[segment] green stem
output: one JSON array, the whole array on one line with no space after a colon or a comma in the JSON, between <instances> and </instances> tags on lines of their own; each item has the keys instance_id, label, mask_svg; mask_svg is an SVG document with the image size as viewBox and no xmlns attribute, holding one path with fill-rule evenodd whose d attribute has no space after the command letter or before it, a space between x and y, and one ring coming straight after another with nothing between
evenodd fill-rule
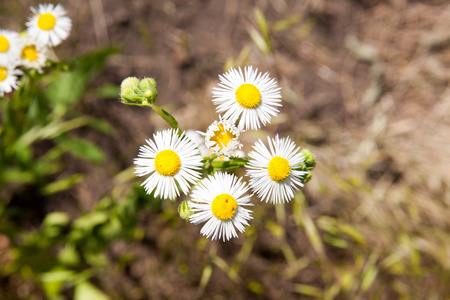
<instances>
[{"instance_id":1,"label":"green stem","mask_svg":"<svg viewBox=\"0 0 450 300\"><path fill-rule=\"evenodd\" d=\"M220 170L230 170L237 169L243 167L247 164L247 159L243 158L238 158L240 159L233 159L229 161L213 161L212 160L211 165L215 171Z\"/></svg>"}]
</instances>

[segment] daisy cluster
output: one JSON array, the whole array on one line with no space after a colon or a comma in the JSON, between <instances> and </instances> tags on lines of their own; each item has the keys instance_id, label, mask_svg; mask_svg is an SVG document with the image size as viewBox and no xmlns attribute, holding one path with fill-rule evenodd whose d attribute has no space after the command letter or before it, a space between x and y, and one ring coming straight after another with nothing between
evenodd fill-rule
<instances>
[{"instance_id":1,"label":"daisy cluster","mask_svg":"<svg viewBox=\"0 0 450 300\"><path fill-rule=\"evenodd\" d=\"M155 197L173 200L182 194L189 195L190 199L182 202L179 207L180 216L195 224L205 223L201 229L201 234L213 239L221 239L225 241L238 236L237 231L244 232L252 217L252 211L247 207L253 205L250 200L254 194L265 203L279 204L291 201L295 194L311 177L310 171L315 167L315 156L307 149L302 150L288 137L267 137L267 144L260 139L256 141L247 158L241 150L242 145L239 140L241 133L250 130L256 130L270 123L272 118L277 116L281 102L281 93L276 81L267 72L263 74L249 66L243 69L231 69L223 75L219 75L220 83L213 90L213 101L220 118L213 122L204 132L192 131L183 132L176 127L158 132L141 147L138 157L134 161L137 176L147 176L142 184L147 192ZM151 106L156 111L161 110L155 105L156 83L150 87L154 80L146 78L140 81L135 77L125 79L121 86L121 97L124 104ZM245 167L247 180L226 171ZM160 113L162 117L168 117L168 112Z\"/></svg>"},{"instance_id":2,"label":"daisy cluster","mask_svg":"<svg viewBox=\"0 0 450 300\"><path fill-rule=\"evenodd\" d=\"M32 68L42 72L42 67L44 67L51 47L55 47L68 37L72 26L71 19L66 16L66 10L59 4L55 5L51 4L39 4L38 7L31 7L31 15L25 24L27 28L24 32L20 33L6 29L0 29L0 96L10 92L14 89L17 89L18 81L18 77L23 73L18 67Z\"/></svg>"}]
</instances>

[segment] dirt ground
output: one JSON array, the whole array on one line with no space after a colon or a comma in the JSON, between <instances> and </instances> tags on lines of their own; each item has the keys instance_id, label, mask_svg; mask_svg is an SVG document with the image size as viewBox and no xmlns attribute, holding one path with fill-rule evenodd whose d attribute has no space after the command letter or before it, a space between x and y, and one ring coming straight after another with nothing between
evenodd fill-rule
<instances>
[{"instance_id":1,"label":"dirt ground","mask_svg":"<svg viewBox=\"0 0 450 300\"><path fill-rule=\"evenodd\" d=\"M417 224L411 221L412 231L422 231L419 223L446 232L450 227L450 202L446 192L449 184L450 152L449 141L450 71L450 6L447 1L368 0L250 1L77 0L62 2L73 21L73 31L67 41L55 51L60 58L67 58L89 52L104 46L119 45L124 50L110 59L105 70L93 82L92 87L120 83L125 76L154 77L158 84L158 103L175 116L182 129L204 130L216 118L211 91L228 62L254 66L275 76L282 88L283 104L280 115L262 131L243 133L244 151L248 151L253 141L268 134L290 135L300 146L310 148L317 157L318 165L312 180L304 189L309 215L314 220L320 216L338 217L358 225L374 251L381 254L397 241L386 232L402 227L404 220L410 221L399 208L409 204L400 199L408 191L421 219ZM114 299L298 299L301 294L293 292L295 284L305 284L324 289L328 280L323 275L324 261L353 264L356 258L344 250L326 244L323 257L311 243L307 235L296 226L292 208L286 206L285 238L297 258L308 257L313 262L303 269L289 261L266 222L277 222L275 207L256 208L255 230L258 234L251 250L239 270L237 280L216 262L209 282L203 290L199 288L203 267L210 262L212 251L226 263L234 262L247 236L226 243L205 241L199 238L199 227L180 221L170 223L153 212L142 212L139 226L146 231L143 242L116 241L108 252L109 266L94 282ZM88 174L87 179L70 192L44 199L42 213L61 210L76 214L93 209L98 201L112 189L112 175L130 166L144 140L167 125L148 109L125 106L117 99L102 99L87 95L80 108L85 113L108 121L115 127L115 134L111 137L87 130L78 133L97 144L108 154L106 165L81 164L77 161L67 163ZM0 26L20 30L30 5L36 5L37 1L20 0L0 5ZM255 7L263 12L270 29L271 52L264 54L250 36L250 31L259 29L255 19ZM389 285L392 274L386 272L379 275L376 285L379 299L397 299L401 293ZM422 245L430 267L443 262L445 269L450 267L449 255L440 261L434 256L433 247L450 245L423 241ZM428 291L415 280L402 282L411 289L411 299L425 299ZM444 283L430 276L430 284L442 293L449 292ZM118 261L125 254L132 256L125 268L120 268ZM364 185L366 193L345 187L347 183ZM283 28L283 20L297 20ZM370 291L360 298L370 299Z\"/></svg>"}]
</instances>

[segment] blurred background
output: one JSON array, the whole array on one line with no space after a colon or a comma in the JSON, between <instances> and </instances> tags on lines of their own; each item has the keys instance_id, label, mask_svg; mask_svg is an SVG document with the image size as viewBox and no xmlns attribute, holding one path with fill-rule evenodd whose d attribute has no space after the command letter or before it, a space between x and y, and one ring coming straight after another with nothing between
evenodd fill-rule
<instances>
[{"instance_id":1,"label":"blurred background","mask_svg":"<svg viewBox=\"0 0 450 300\"><path fill-rule=\"evenodd\" d=\"M78 0L62 2L74 24L69 38L55 50L55 59L73 61L71 72L55 72L40 84L44 96L54 102L45 109L61 111L56 123L31 123L20 135L24 137L10 156L1 156L0 182L0 299L391 299L450 299L450 199L449 190L450 90L450 6L448 1L369 0L249 1ZM118 100L118 87L124 77L154 77L158 85L157 104L173 114L182 129L204 130L217 118L211 91L227 67L252 65L276 78L282 88L283 108L271 124L258 131L248 131L241 135L246 153L256 139L274 135L289 136L300 146L312 150L318 161L311 180L290 204L272 206L255 199L254 218L244 234L228 242L211 241L199 235L200 228L178 218L176 202L151 199L139 186L143 179L134 178L132 162L140 145L156 131L169 127L158 115L145 108L125 106ZM21 31L35 1L0 1L0 28ZM7 122L4 112L0 120Z\"/></svg>"}]
</instances>

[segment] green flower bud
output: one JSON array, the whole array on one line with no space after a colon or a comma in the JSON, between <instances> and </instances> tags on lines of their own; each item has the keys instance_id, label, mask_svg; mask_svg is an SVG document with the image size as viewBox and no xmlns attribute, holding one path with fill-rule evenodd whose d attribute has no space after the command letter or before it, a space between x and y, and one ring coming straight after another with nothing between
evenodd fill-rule
<instances>
[{"instance_id":1,"label":"green flower bud","mask_svg":"<svg viewBox=\"0 0 450 300\"><path fill-rule=\"evenodd\" d=\"M121 82L121 87L120 96L122 100L122 103L130 105L146 106L150 106L151 103L154 103L154 98L155 100L157 94L156 90L153 85L154 81L152 78L151 80L147 79L140 80L135 77L128 77Z\"/></svg>"},{"instance_id":2,"label":"green flower bud","mask_svg":"<svg viewBox=\"0 0 450 300\"><path fill-rule=\"evenodd\" d=\"M139 83L139 88L143 93L143 95L147 98L150 103L154 103L158 93L156 89L156 83L154 79L152 78L143 78Z\"/></svg>"},{"instance_id":3,"label":"green flower bud","mask_svg":"<svg viewBox=\"0 0 450 300\"><path fill-rule=\"evenodd\" d=\"M134 92L138 86L139 84L139 79L135 77L128 77L122 81L120 88L121 90L121 94L126 90Z\"/></svg>"},{"instance_id":4,"label":"green flower bud","mask_svg":"<svg viewBox=\"0 0 450 300\"><path fill-rule=\"evenodd\" d=\"M301 152L301 153L304 157L305 158L304 163L307 169L310 170L314 169L314 168L316 165L316 160L314 154L308 149L303 149Z\"/></svg>"},{"instance_id":5,"label":"green flower bud","mask_svg":"<svg viewBox=\"0 0 450 300\"><path fill-rule=\"evenodd\" d=\"M190 209L189 205L187 200L184 201L179 204L178 208L178 212L181 218L185 220L189 220L189 218L193 213Z\"/></svg>"},{"instance_id":6,"label":"green flower bud","mask_svg":"<svg viewBox=\"0 0 450 300\"><path fill-rule=\"evenodd\" d=\"M301 180L302 183L305 184L310 181L312 177L311 172L310 172L306 174L305 174Z\"/></svg>"},{"instance_id":7,"label":"green flower bud","mask_svg":"<svg viewBox=\"0 0 450 300\"><path fill-rule=\"evenodd\" d=\"M156 89L156 81L152 78L145 78L141 80L139 84L139 88L142 90L146 90L150 87L152 87Z\"/></svg>"},{"instance_id":8,"label":"green flower bud","mask_svg":"<svg viewBox=\"0 0 450 300\"><path fill-rule=\"evenodd\" d=\"M127 97L132 97L134 94L135 96L134 91L134 90L127 88L123 88L121 91L120 95L122 96L120 97L129 96Z\"/></svg>"}]
</instances>

